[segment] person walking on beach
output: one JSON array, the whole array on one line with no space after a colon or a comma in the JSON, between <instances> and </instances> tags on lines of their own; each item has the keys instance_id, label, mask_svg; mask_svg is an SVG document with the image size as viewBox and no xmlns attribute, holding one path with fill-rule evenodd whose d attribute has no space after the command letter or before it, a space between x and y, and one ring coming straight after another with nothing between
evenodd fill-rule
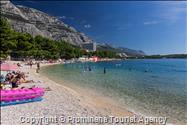
<instances>
[{"instance_id":1,"label":"person walking on beach","mask_svg":"<svg viewBox=\"0 0 187 125\"><path fill-rule=\"evenodd\" d=\"M38 70L40 70L40 63L38 61L37 66Z\"/></svg>"},{"instance_id":2,"label":"person walking on beach","mask_svg":"<svg viewBox=\"0 0 187 125\"><path fill-rule=\"evenodd\" d=\"M104 66L104 74L106 74L106 68Z\"/></svg>"},{"instance_id":3,"label":"person walking on beach","mask_svg":"<svg viewBox=\"0 0 187 125\"><path fill-rule=\"evenodd\" d=\"M29 64L30 66L30 68L32 68L32 64L33 64L31 60Z\"/></svg>"},{"instance_id":4,"label":"person walking on beach","mask_svg":"<svg viewBox=\"0 0 187 125\"><path fill-rule=\"evenodd\" d=\"M40 64L41 63L37 62L37 66L36 73L39 73L40 68Z\"/></svg>"}]
</instances>

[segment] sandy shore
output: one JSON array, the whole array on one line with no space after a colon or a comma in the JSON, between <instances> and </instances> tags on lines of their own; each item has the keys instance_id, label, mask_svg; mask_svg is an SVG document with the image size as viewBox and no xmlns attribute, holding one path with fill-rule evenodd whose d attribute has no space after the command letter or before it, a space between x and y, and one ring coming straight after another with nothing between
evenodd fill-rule
<instances>
[{"instance_id":1,"label":"sandy shore","mask_svg":"<svg viewBox=\"0 0 187 125\"><path fill-rule=\"evenodd\" d=\"M97 116L95 117L114 116L122 116L120 115L127 116L131 116L134 114L124 109L122 109L113 103L109 100L103 98L95 97L92 98L84 96L83 93L74 90L62 85L58 84L44 76L39 73L36 73L36 66L32 66L34 67L32 69L24 67L20 69L21 71L28 72L29 79L33 79L33 80L38 82L36 83L24 83L20 86L24 86L29 87L34 85L46 88L48 87L52 90L50 91L46 91L42 101L40 102L36 102L16 105L1 107L1 124L4 125L10 125L31 124L32 117L39 118L43 118L41 117L49 118L53 118L58 117L56 118L72 116L81 117L92 117ZM52 64L43 64L40 66L46 66ZM43 119L44 123L42 124L46 123Z\"/></svg>"}]
</instances>

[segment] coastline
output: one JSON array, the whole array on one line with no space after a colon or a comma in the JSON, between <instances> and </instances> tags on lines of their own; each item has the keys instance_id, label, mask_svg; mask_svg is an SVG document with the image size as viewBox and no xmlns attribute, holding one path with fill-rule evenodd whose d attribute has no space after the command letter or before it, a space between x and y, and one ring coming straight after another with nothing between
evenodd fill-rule
<instances>
[{"instance_id":1,"label":"coastline","mask_svg":"<svg viewBox=\"0 0 187 125\"><path fill-rule=\"evenodd\" d=\"M122 104L117 102L116 101L109 97L103 96L101 94L97 94L97 91L89 89L88 90L84 90L86 89L79 86L70 84L69 83L71 82L67 81L65 81L65 83L67 82L67 84L65 84L64 85L64 80L62 83L56 81L55 83L62 86L70 89L71 90L75 91L80 95L83 100L84 105L87 104L88 104L88 106L92 108L94 107L97 111L99 108L99 112L103 111L102 112L102 116L109 115L109 116L122 117L130 117L134 116L141 117L157 117L153 114L142 114L142 112L140 111L135 111L134 109L124 105L120 105ZM166 125L182 125L182 123L180 122L174 121L176 120L170 120L172 121L167 121ZM119 59L112 59L110 60L102 60L97 62L102 62L115 61ZM159 125L161 124L155 123L150 123L150 125ZM46 65L42 68L47 67L51 65ZM47 77L46 75L42 74L43 76ZM142 123L137 124L140 125L138 124L142 125ZM55 65L54 63L53 65ZM49 77L48 79L50 79ZM130 124L132 124L131 122Z\"/></svg>"},{"instance_id":2,"label":"coastline","mask_svg":"<svg viewBox=\"0 0 187 125\"><path fill-rule=\"evenodd\" d=\"M84 103L89 105L87 106L95 107L101 110L105 109L104 110L104 114L111 115L122 116L126 115L129 116L134 115L136 114L128 110L123 107L121 107L111 99L109 99L109 98L98 95L96 91L92 90L88 89L90 90L85 90L85 89L78 86L76 86L68 83L71 83L67 81L62 81L61 83L54 81L57 85L60 85L64 87L74 91L80 95L82 99L85 99L80 102ZM43 77L47 77L47 79L51 79L46 76L42 74ZM43 66L46 67L50 65L45 65L47 66Z\"/></svg>"},{"instance_id":3,"label":"coastline","mask_svg":"<svg viewBox=\"0 0 187 125\"><path fill-rule=\"evenodd\" d=\"M1 107L1 124L4 125L17 125L22 123L20 118L24 116L25 117L29 118L30 117L51 117L70 116L74 116L76 115L77 117L86 116L92 117L95 116L103 117L104 116L131 116L135 115L135 114L129 111L124 108L120 107L108 99L100 97L92 97L94 98L87 97L80 91L76 91L71 88L68 87L61 84L59 84L51 80L45 76L40 74L41 73L36 73L36 68L35 64L32 68L32 69L24 67L20 69L21 71L29 73L29 76L35 80L38 80L43 82L41 83L24 83L23 86L29 87L34 85L46 88L48 87L52 90L50 91L46 91L44 95L43 100L40 102L28 103L17 105L16 105ZM59 64L60 63L56 63L54 64L41 64L41 67L44 67L52 65ZM15 120L10 120L13 119Z\"/></svg>"},{"instance_id":4,"label":"coastline","mask_svg":"<svg viewBox=\"0 0 187 125\"><path fill-rule=\"evenodd\" d=\"M44 98L41 102L27 103L25 104L9 106L5 107L1 107L1 118L2 116L1 123L3 125L17 125L22 123L20 119L23 116L28 118L33 117L55 117L66 116L87 117L102 117L107 116L122 117L126 117L141 116L145 117L145 115L141 114L138 112L134 112L127 108L128 107L123 107L121 106L113 100L109 98L97 95L98 94L91 95L86 92L90 90L84 90L79 87L74 88L74 86L68 87L70 86L66 86L66 81L62 81L61 84L52 80L46 76L40 73L36 73L36 65L34 65L32 69L24 67L20 69L20 70L24 72L28 72L32 79L42 81L41 83L33 83L35 84L34 85L38 86L46 88L48 87L52 90L46 92L43 98ZM41 64L41 67L44 68L48 66L60 64L62 63L53 63L51 64ZM174 125L172 124L167 122L167 125ZM28 86L29 86L33 85L29 83ZM27 86L25 83L23 86ZM14 121L9 119L15 119ZM23 123L26 124L31 124L29 123ZM142 124L144 123L140 123L140 125ZM176 124L179 125L181 124Z\"/></svg>"},{"instance_id":5,"label":"coastline","mask_svg":"<svg viewBox=\"0 0 187 125\"><path fill-rule=\"evenodd\" d=\"M87 105L90 108L99 109L100 112L104 115L124 116L129 116L136 115L136 114L126 109L127 108L119 107L120 106L116 103L114 103L114 101L108 98L104 97L102 97L94 95L86 95L87 93L87 91L80 88L80 87L70 86L72 85L68 86L67 87L64 83L67 81L62 81L61 84L52 80L46 76L40 73L35 73L35 70L33 70L32 73L36 75L41 76L39 77L43 79L41 80L53 81L53 84L63 87L63 88L68 90L68 91L73 93L74 96L78 96L80 100L80 102L83 106ZM53 64L45 64L42 66L41 67L43 68L54 65L58 65L62 63L55 63ZM110 60L103 60L100 62L105 61L114 61L114 59ZM91 99L90 96L93 96ZM95 93L93 90L92 93L93 91L95 95Z\"/></svg>"}]
</instances>

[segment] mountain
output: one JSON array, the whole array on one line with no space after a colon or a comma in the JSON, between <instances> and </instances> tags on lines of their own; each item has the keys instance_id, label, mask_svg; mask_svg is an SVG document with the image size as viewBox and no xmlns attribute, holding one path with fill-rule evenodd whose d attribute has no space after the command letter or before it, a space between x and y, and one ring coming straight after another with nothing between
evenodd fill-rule
<instances>
[{"instance_id":1,"label":"mountain","mask_svg":"<svg viewBox=\"0 0 187 125\"><path fill-rule=\"evenodd\" d=\"M123 47L114 47L108 44L98 44L97 47L98 50L107 50L112 51L118 53L124 53L124 55L130 56L134 56L132 57L136 56L139 57L147 55L142 51L140 50L135 50Z\"/></svg>"},{"instance_id":2,"label":"mountain","mask_svg":"<svg viewBox=\"0 0 187 125\"><path fill-rule=\"evenodd\" d=\"M89 43L93 42L92 40L83 33L79 32L74 28L64 23L64 22L53 16L51 16L45 13L35 9L13 4L9 1L5 0L0 2L1 15L6 18L13 29L19 32L32 34L30 35L34 36L39 35L55 40L63 40L68 42L74 45L79 46L85 42ZM140 56L145 55L145 53L141 51L124 48L120 47L120 48L113 47L109 45L105 44L98 44L97 47L98 50L110 50L119 53L124 53L129 56Z\"/></svg>"},{"instance_id":3,"label":"mountain","mask_svg":"<svg viewBox=\"0 0 187 125\"><path fill-rule=\"evenodd\" d=\"M78 32L77 30L70 26L69 26L61 21L57 18L49 15L45 13L35 9L17 5L12 4L10 1L6 0L7 1L1 1L1 12L2 16L8 19L8 21L13 29L19 32L28 33L34 36L39 35L56 40L64 40L74 45L81 46L79 45L85 42L91 42L93 41L89 38L83 33Z\"/></svg>"},{"instance_id":4,"label":"mountain","mask_svg":"<svg viewBox=\"0 0 187 125\"><path fill-rule=\"evenodd\" d=\"M123 47L118 47L117 49L122 53L124 53L130 56L145 56L146 55L145 52L144 52L141 50L135 50Z\"/></svg>"}]
</instances>

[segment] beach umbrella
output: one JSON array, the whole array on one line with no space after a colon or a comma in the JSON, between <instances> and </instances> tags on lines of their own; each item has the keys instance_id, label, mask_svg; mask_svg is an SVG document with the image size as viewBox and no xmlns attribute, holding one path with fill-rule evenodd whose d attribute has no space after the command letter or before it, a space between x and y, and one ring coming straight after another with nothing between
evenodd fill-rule
<instances>
[{"instance_id":1,"label":"beach umbrella","mask_svg":"<svg viewBox=\"0 0 187 125\"><path fill-rule=\"evenodd\" d=\"M1 65L1 71L13 71L18 70L18 69L17 65L14 64L4 63L2 64Z\"/></svg>"}]
</instances>

